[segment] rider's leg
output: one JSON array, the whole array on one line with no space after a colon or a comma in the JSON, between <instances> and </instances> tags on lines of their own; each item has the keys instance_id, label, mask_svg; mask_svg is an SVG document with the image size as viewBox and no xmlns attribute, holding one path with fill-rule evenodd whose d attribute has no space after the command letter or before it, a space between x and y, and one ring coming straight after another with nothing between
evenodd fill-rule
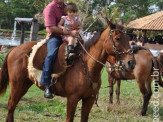
<instances>
[{"instance_id":1,"label":"rider's leg","mask_svg":"<svg viewBox=\"0 0 163 122\"><path fill-rule=\"evenodd\" d=\"M72 59L75 55L74 50L74 38L72 36L68 36L67 38L68 44L67 48L68 52L68 59Z\"/></svg>"},{"instance_id":2,"label":"rider's leg","mask_svg":"<svg viewBox=\"0 0 163 122\"><path fill-rule=\"evenodd\" d=\"M50 88L51 81L51 77L52 71L53 63L57 56L59 47L62 43L62 39L59 37L53 37L49 39L49 41L48 39L46 43L47 45L47 57L46 57L44 62L43 71L41 79L41 84L44 85L45 85L45 91L44 96L47 98L53 98L53 96L49 88Z\"/></svg>"}]
</instances>

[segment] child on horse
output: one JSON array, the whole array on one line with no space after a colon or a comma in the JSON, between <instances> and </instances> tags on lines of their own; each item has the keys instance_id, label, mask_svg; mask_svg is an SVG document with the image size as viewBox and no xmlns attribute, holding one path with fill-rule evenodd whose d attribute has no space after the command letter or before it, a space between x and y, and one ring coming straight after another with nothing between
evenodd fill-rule
<instances>
[{"instance_id":1,"label":"child on horse","mask_svg":"<svg viewBox=\"0 0 163 122\"><path fill-rule=\"evenodd\" d=\"M60 22L58 23L58 27L64 30L62 31L66 33L69 31L74 30L80 31L81 27L82 27L81 24L79 24L79 26L75 28L74 27L74 26L68 26L72 24L72 25L76 22L79 22L80 23L80 20L78 16L77 15L78 9L75 3L70 3L66 6L65 10L65 14L66 12L67 16L62 16ZM74 41L76 36L68 35L63 35L62 38L63 41L67 41L68 43L67 49L68 51L68 59L72 59L75 55L74 50Z\"/></svg>"}]
</instances>

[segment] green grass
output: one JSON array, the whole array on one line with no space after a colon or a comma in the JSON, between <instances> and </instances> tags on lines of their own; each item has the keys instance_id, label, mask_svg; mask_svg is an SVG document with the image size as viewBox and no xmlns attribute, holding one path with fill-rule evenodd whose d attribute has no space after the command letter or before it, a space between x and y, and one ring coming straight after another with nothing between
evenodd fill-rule
<instances>
[{"instance_id":1,"label":"green grass","mask_svg":"<svg viewBox=\"0 0 163 122\"><path fill-rule=\"evenodd\" d=\"M7 54L0 54L0 68L1 66L3 61L6 55Z\"/></svg>"},{"instance_id":2,"label":"green grass","mask_svg":"<svg viewBox=\"0 0 163 122\"><path fill-rule=\"evenodd\" d=\"M120 98L121 104L119 105L116 104L115 93L114 94L114 103L115 104L111 105L108 103L109 99L109 88L104 88L108 86L107 78L107 74L105 70L104 70L102 74L102 85L99 94L98 104L99 106L94 105L90 113L89 120L89 122L148 122L153 121L153 105L151 102L149 105L147 113L147 116L142 117L140 114L141 109L142 105L142 96L135 81L123 81L121 85L121 93ZM27 94L22 98L17 107L15 111L15 122L52 122L56 121L57 122L61 122L65 121L66 113L66 99L61 97L55 96L56 97L52 100L45 99L43 96L43 92L34 85L29 89L29 90ZM9 96L10 89L8 88L6 93L5 95L0 97L0 122L4 122L7 114L7 104ZM163 93L163 88L160 88L160 97L159 103L160 120L163 121L163 96L162 91ZM79 122L80 120L80 115L81 101L80 101L76 111L74 120L75 122Z\"/></svg>"}]
</instances>

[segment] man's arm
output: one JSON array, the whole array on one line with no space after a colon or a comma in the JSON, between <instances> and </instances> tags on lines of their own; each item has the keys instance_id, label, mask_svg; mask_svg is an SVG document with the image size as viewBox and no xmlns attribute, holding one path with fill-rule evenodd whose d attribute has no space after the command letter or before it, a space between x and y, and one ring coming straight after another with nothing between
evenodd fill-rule
<instances>
[{"instance_id":1,"label":"man's arm","mask_svg":"<svg viewBox=\"0 0 163 122\"><path fill-rule=\"evenodd\" d=\"M65 21L62 17L59 23L58 22L58 27L62 29L63 31L64 36L65 34L69 34L68 30L63 26Z\"/></svg>"},{"instance_id":2,"label":"man's arm","mask_svg":"<svg viewBox=\"0 0 163 122\"><path fill-rule=\"evenodd\" d=\"M46 40L49 40L52 35L52 33L56 34L57 35L63 35L63 30L60 28L56 26L50 26L49 29L50 29L50 33L47 33L46 38Z\"/></svg>"},{"instance_id":3,"label":"man's arm","mask_svg":"<svg viewBox=\"0 0 163 122\"><path fill-rule=\"evenodd\" d=\"M49 28L51 33L53 33L57 35L63 35L64 34L62 29L56 26L50 26Z\"/></svg>"}]
</instances>

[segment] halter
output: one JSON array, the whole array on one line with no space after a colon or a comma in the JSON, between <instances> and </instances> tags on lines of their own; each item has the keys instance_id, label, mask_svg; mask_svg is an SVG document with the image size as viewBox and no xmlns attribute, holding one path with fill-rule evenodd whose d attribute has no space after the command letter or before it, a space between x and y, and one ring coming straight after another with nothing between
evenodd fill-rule
<instances>
[{"instance_id":1,"label":"halter","mask_svg":"<svg viewBox=\"0 0 163 122\"><path fill-rule=\"evenodd\" d=\"M126 33L122 30L116 29L112 29L111 31L110 29L109 36L110 34L110 38L113 48L113 50L116 56L117 57L122 54L133 54L133 50L129 49L126 51L121 52L117 51L116 47L113 41L112 34L112 32L119 31L123 33ZM96 59L91 55L89 54L81 42L77 40L80 44L83 49L87 54L90 58L102 65L107 68L108 68L110 67L100 61ZM80 34L78 35L82 38Z\"/></svg>"}]
</instances>

